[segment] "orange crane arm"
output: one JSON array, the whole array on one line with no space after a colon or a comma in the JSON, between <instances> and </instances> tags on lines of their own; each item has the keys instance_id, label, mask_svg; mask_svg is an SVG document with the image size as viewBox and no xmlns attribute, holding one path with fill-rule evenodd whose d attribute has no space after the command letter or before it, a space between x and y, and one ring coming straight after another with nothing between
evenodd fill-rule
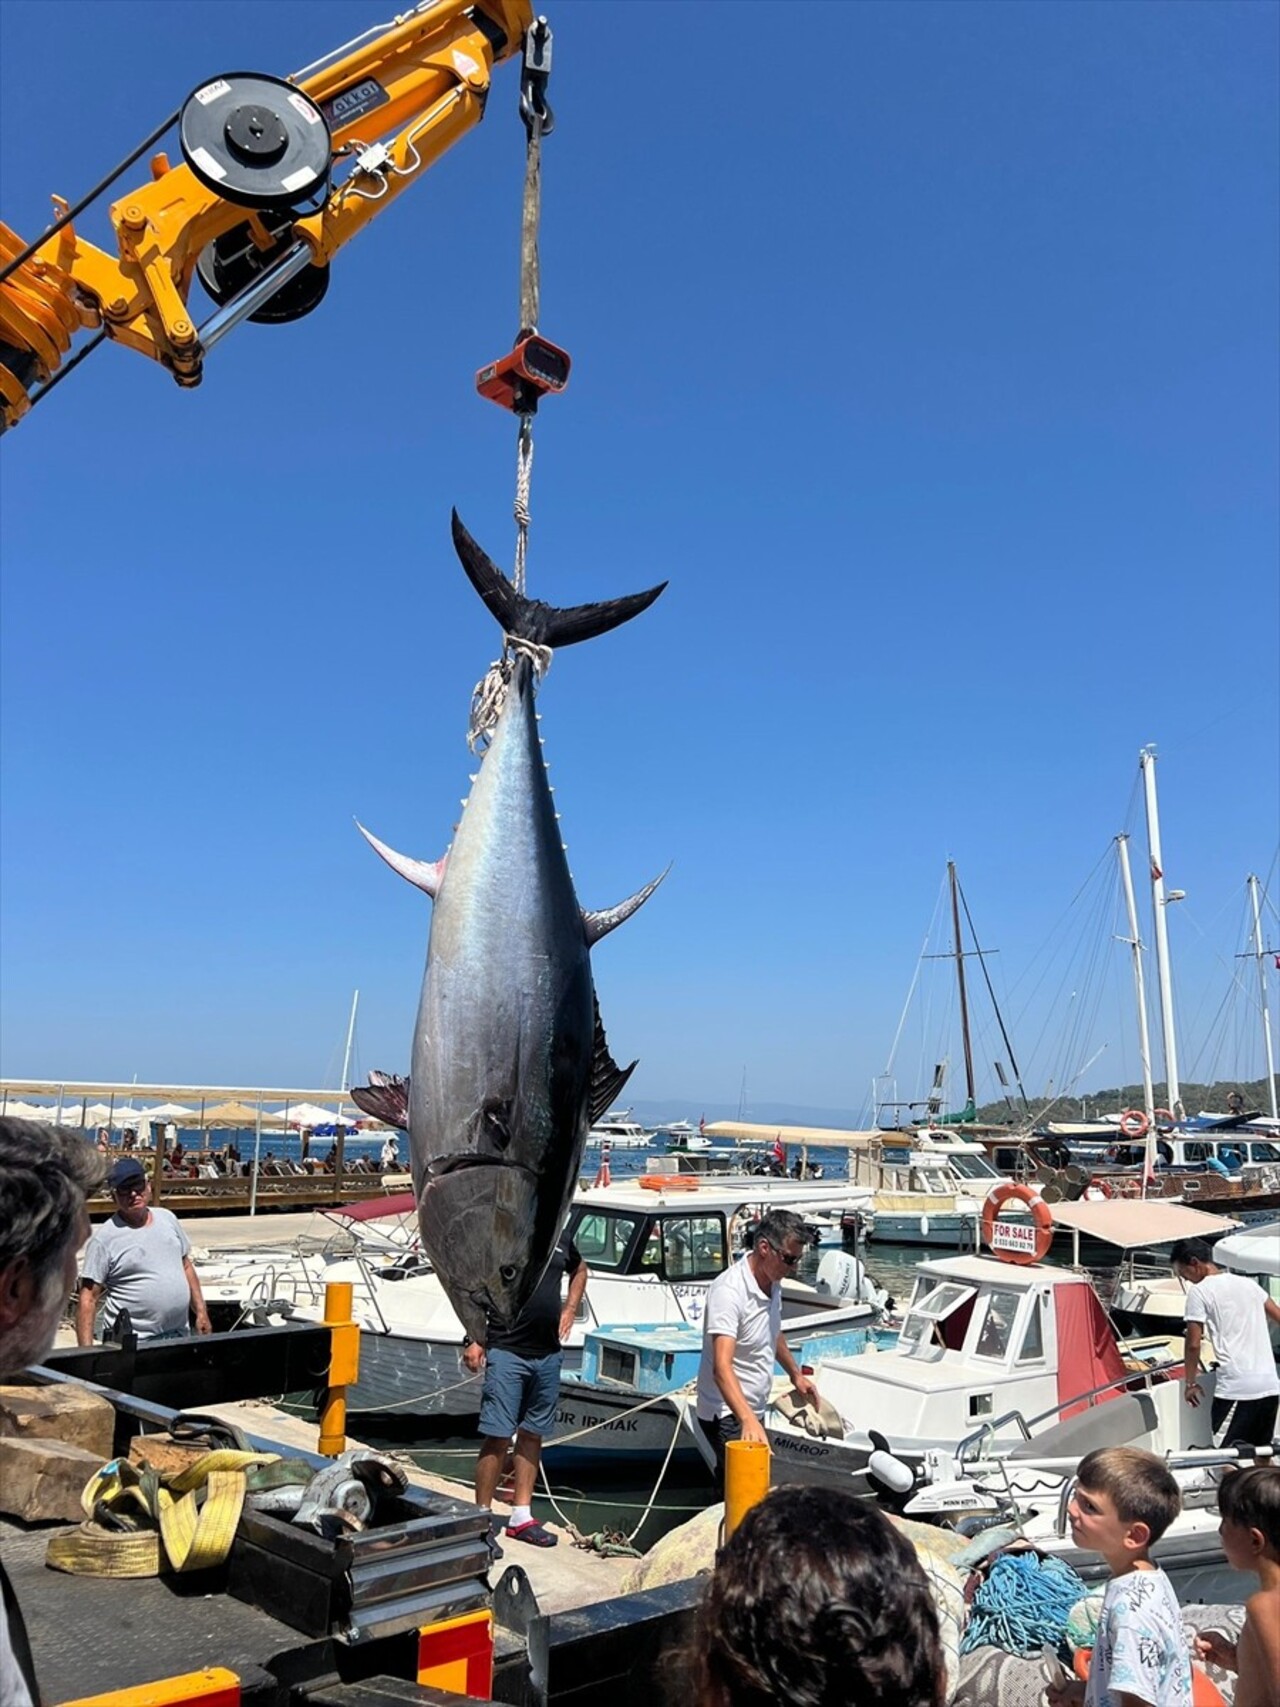
<instances>
[{"instance_id":1,"label":"orange crane arm","mask_svg":"<svg viewBox=\"0 0 1280 1707\"><path fill-rule=\"evenodd\" d=\"M21 238L0 223L0 427L10 427L30 409L32 395L55 378L80 328L90 328L167 366L180 386L199 385L207 350L244 317L284 322L312 310L324 295L331 258L482 118L495 64L519 54L534 18L529 0L424 0L415 9L285 80L263 77L215 79L190 95L178 116L184 163L172 166L163 152L151 159L151 180L125 193L109 206L119 252L113 255L82 240L68 221L25 256ZM188 299L196 271L221 308L198 328ZM346 161L350 168L340 184L332 182L332 168Z\"/></svg>"}]
</instances>

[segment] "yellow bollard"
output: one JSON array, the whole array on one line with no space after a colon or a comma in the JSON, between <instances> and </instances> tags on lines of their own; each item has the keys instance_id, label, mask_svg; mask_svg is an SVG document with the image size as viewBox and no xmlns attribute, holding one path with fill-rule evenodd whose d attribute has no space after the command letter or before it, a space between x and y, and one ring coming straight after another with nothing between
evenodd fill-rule
<instances>
[{"instance_id":1,"label":"yellow bollard","mask_svg":"<svg viewBox=\"0 0 1280 1707\"><path fill-rule=\"evenodd\" d=\"M729 1540L749 1510L769 1492L770 1482L771 1452L767 1443L731 1439L726 1445L725 1480L725 1541Z\"/></svg>"},{"instance_id":2,"label":"yellow bollard","mask_svg":"<svg viewBox=\"0 0 1280 1707\"><path fill-rule=\"evenodd\" d=\"M328 1282L325 1287L325 1325L331 1329L331 1357L327 1386L320 1409L320 1432L318 1450L323 1456L338 1456L344 1451L346 1442L346 1388L358 1379L359 1349L359 1328L352 1318L353 1286L351 1282Z\"/></svg>"}]
</instances>

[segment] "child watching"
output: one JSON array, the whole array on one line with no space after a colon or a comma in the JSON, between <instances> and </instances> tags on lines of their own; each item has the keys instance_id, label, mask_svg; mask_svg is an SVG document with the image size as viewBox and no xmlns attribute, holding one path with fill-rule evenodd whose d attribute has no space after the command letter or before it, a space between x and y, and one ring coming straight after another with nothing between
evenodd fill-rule
<instances>
[{"instance_id":1,"label":"child watching","mask_svg":"<svg viewBox=\"0 0 1280 1707\"><path fill-rule=\"evenodd\" d=\"M941 1707L946 1683L937 1616L927 1579L913 1547L875 1506L836 1489L783 1485L750 1510L719 1557L702 1606L696 1650L696 1707L771 1707L780 1702L807 1707Z\"/></svg>"},{"instance_id":2,"label":"child watching","mask_svg":"<svg viewBox=\"0 0 1280 1707\"><path fill-rule=\"evenodd\" d=\"M1049 1707L1074 1707L1083 1700L1085 1707L1191 1707L1191 1672L1178 1603L1167 1575L1150 1561L1150 1550L1182 1509L1177 1483L1162 1461L1150 1453L1123 1446L1092 1451L1079 1463L1075 1492L1067 1508L1074 1543L1103 1557L1111 1574L1104 1598L1087 1685L1077 1681L1048 1687Z\"/></svg>"},{"instance_id":3,"label":"child watching","mask_svg":"<svg viewBox=\"0 0 1280 1707\"><path fill-rule=\"evenodd\" d=\"M1231 1643L1220 1631L1204 1631L1195 1642L1197 1658L1239 1673L1234 1707L1280 1707L1280 1467L1259 1466L1225 1476L1219 1490L1220 1532L1227 1561L1235 1570L1257 1574L1262 1587L1246 1603L1245 1621L1238 1644Z\"/></svg>"}]
</instances>

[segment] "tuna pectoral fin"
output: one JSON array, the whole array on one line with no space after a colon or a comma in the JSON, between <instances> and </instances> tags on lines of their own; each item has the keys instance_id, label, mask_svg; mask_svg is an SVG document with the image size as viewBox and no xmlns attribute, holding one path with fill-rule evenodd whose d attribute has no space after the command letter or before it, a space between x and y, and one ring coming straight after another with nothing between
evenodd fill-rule
<instances>
[{"instance_id":1,"label":"tuna pectoral fin","mask_svg":"<svg viewBox=\"0 0 1280 1707\"><path fill-rule=\"evenodd\" d=\"M469 579L504 632L552 649L592 638L623 624L649 607L666 587L666 582L638 594L592 604L560 609L521 595L472 538L455 511L451 514L454 545Z\"/></svg>"},{"instance_id":2,"label":"tuna pectoral fin","mask_svg":"<svg viewBox=\"0 0 1280 1707\"><path fill-rule=\"evenodd\" d=\"M669 873L670 864L661 875L623 902L612 908L596 911L582 909L582 915L588 948L593 945L632 916L643 905Z\"/></svg>"},{"instance_id":3,"label":"tuna pectoral fin","mask_svg":"<svg viewBox=\"0 0 1280 1707\"><path fill-rule=\"evenodd\" d=\"M409 1080L403 1076L371 1072L369 1085L350 1088L348 1095L364 1113L407 1132L409 1126L408 1107Z\"/></svg>"},{"instance_id":4,"label":"tuna pectoral fin","mask_svg":"<svg viewBox=\"0 0 1280 1707\"><path fill-rule=\"evenodd\" d=\"M592 1125L615 1104L622 1090L638 1063L634 1060L627 1068L619 1068L611 1056L600 1015L598 1001L594 1001L595 1031L589 1109Z\"/></svg>"},{"instance_id":5,"label":"tuna pectoral fin","mask_svg":"<svg viewBox=\"0 0 1280 1707\"><path fill-rule=\"evenodd\" d=\"M446 862L444 858L437 862L420 861L398 853L373 835L356 820L357 827L368 842L390 867L427 894L434 900L443 877Z\"/></svg>"}]
</instances>

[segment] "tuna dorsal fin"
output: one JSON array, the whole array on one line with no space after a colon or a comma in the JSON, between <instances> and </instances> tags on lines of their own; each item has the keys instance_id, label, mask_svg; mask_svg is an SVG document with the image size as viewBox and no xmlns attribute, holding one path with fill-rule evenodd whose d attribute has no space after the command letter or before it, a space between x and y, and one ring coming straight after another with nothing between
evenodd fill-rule
<instances>
[{"instance_id":1,"label":"tuna dorsal fin","mask_svg":"<svg viewBox=\"0 0 1280 1707\"><path fill-rule=\"evenodd\" d=\"M588 947L593 945L632 916L649 898L669 873L670 864L659 877L653 880L626 900L612 908L596 911L583 909L582 914Z\"/></svg>"},{"instance_id":2,"label":"tuna dorsal fin","mask_svg":"<svg viewBox=\"0 0 1280 1707\"><path fill-rule=\"evenodd\" d=\"M601 1118L614 1104L638 1063L634 1060L627 1068L620 1068L612 1058L601 1020L598 1001L593 998L595 1026L589 1113L592 1125Z\"/></svg>"},{"instance_id":3,"label":"tuna dorsal fin","mask_svg":"<svg viewBox=\"0 0 1280 1707\"><path fill-rule=\"evenodd\" d=\"M428 895L434 900L444 875L446 858L433 862L420 861L400 854L378 839L356 820L357 827L368 842L390 867Z\"/></svg>"},{"instance_id":4,"label":"tuna dorsal fin","mask_svg":"<svg viewBox=\"0 0 1280 1707\"><path fill-rule=\"evenodd\" d=\"M370 1072L370 1083L366 1086L350 1088L348 1095L364 1113L407 1132L409 1126L408 1107L409 1081L405 1076L374 1072Z\"/></svg>"},{"instance_id":5,"label":"tuna dorsal fin","mask_svg":"<svg viewBox=\"0 0 1280 1707\"><path fill-rule=\"evenodd\" d=\"M472 538L454 510L451 515L454 545L469 579L504 632L540 645L555 648L596 637L626 622L649 607L665 589L665 582L633 596L561 609L521 595Z\"/></svg>"}]
</instances>

